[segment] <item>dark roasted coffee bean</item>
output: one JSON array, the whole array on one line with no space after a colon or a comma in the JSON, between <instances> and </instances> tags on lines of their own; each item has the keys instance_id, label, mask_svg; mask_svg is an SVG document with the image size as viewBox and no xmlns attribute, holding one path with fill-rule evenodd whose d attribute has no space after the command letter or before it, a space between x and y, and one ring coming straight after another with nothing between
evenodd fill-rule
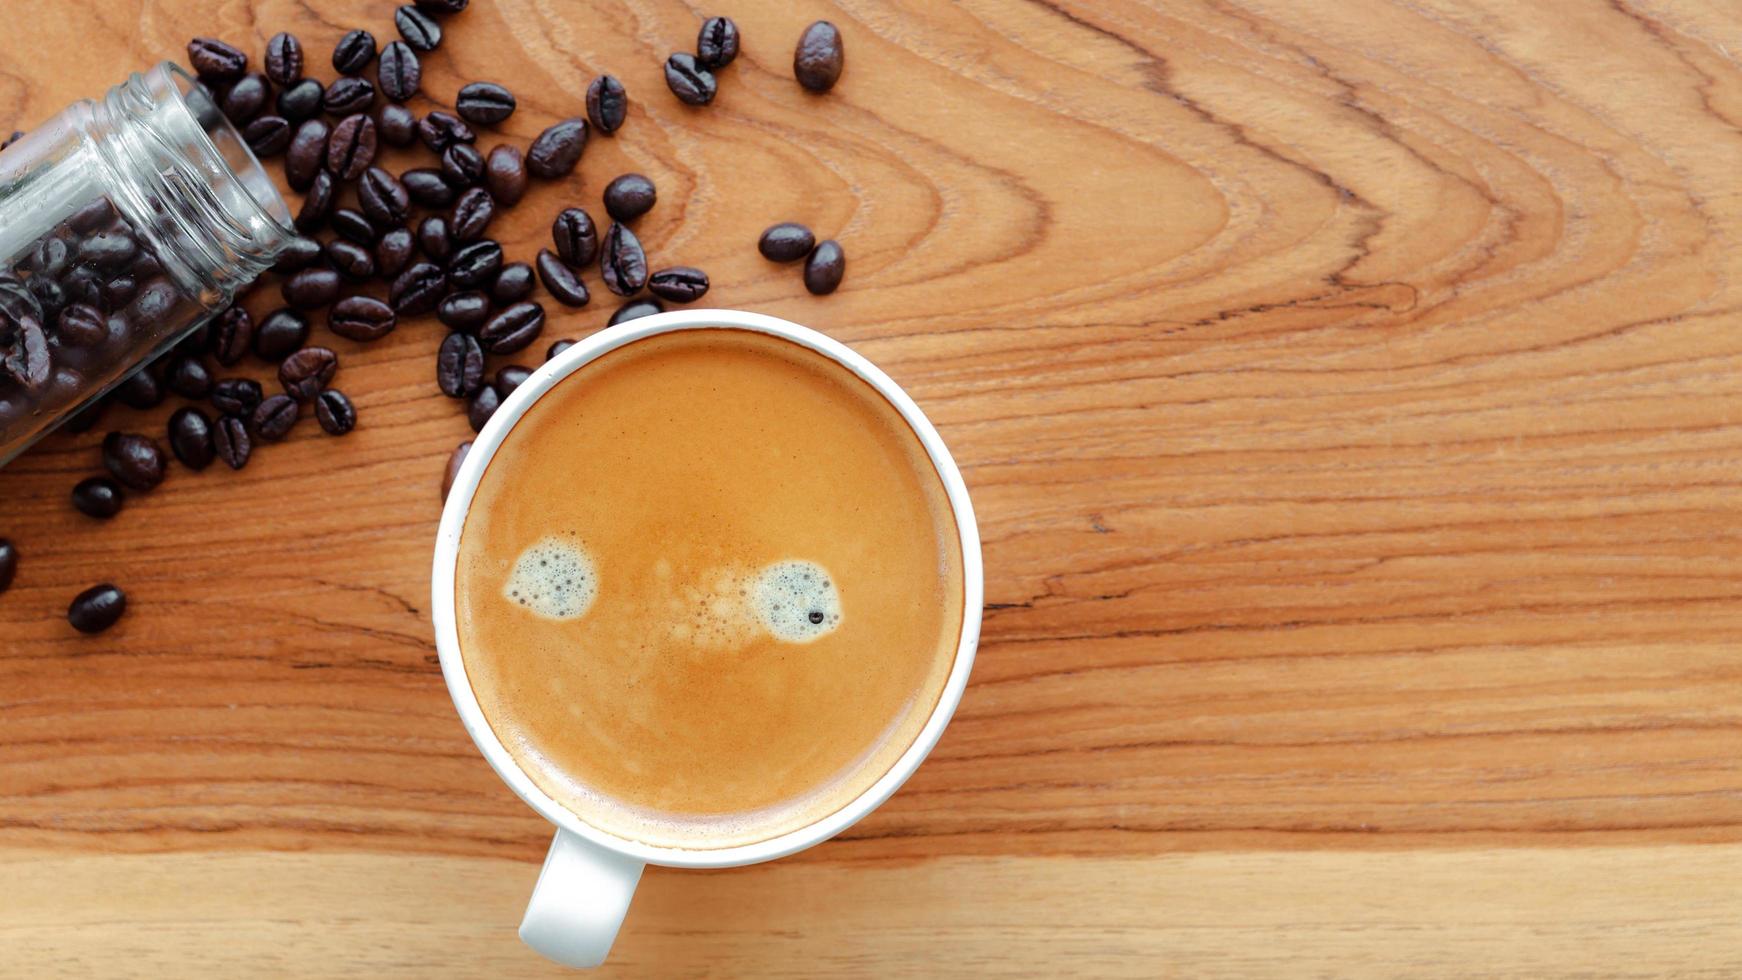
<instances>
[{"instance_id":1,"label":"dark roasted coffee bean","mask_svg":"<svg viewBox=\"0 0 1742 980\"><path fill-rule=\"evenodd\" d=\"M392 308L380 300L366 296L352 296L341 300L329 310L329 328L335 335L359 342L370 342L380 339L393 331L397 323L397 317Z\"/></svg>"},{"instance_id":2,"label":"dark roasted coffee bean","mask_svg":"<svg viewBox=\"0 0 1742 980\"><path fill-rule=\"evenodd\" d=\"M588 124L585 119L571 118L559 122L547 128L534 140L527 154L527 169L532 175L546 179L557 179L572 173L581 158L588 139Z\"/></svg>"},{"instance_id":3,"label":"dark roasted coffee bean","mask_svg":"<svg viewBox=\"0 0 1742 980\"><path fill-rule=\"evenodd\" d=\"M279 365L278 378L286 393L298 401L311 401L330 382L338 367L338 355L326 347L310 346L294 352Z\"/></svg>"},{"instance_id":4,"label":"dark roasted coffee bean","mask_svg":"<svg viewBox=\"0 0 1742 980\"><path fill-rule=\"evenodd\" d=\"M406 267L414 256L416 246L413 234L408 228L398 227L387 231L377 244L375 250L377 274L386 279L397 277Z\"/></svg>"},{"instance_id":5,"label":"dark roasted coffee bean","mask_svg":"<svg viewBox=\"0 0 1742 980\"><path fill-rule=\"evenodd\" d=\"M589 84L586 96L587 115L592 125L607 135L614 134L625 121L627 109L626 92L621 82L612 75L600 75Z\"/></svg>"},{"instance_id":6,"label":"dark roasted coffee bean","mask_svg":"<svg viewBox=\"0 0 1742 980\"><path fill-rule=\"evenodd\" d=\"M845 268L845 254L838 242L827 240L818 245L806 262L803 274L804 283L808 291L815 295L826 295L835 291L843 279Z\"/></svg>"},{"instance_id":7,"label":"dark roasted coffee bean","mask_svg":"<svg viewBox=\"0 0 1742 980\"><path fill-rule=\"evenodd\" d=\"M533 302L523 302L509 307L496 314L479 329L478 338L483 347L492 354L509 354L525 349L541 334L545 323L545 312L542 306Z\"/></svg>"},{"instance_id":8,"label":"dark roasted coffee bean","mask_svg":"<svg viewBox=\"0 0 1742 980\"><path fill-rule=\"evenodd\" d=\"M251 73L244 76L229 87L220 101L220 111L234 124L239 126L247 123L263 112L271 97L270 85L265 76L257 73Z\"/></svg>"},{"instance_id":9,"label":"dark roasted coffee bean","mask_svg":"<svg viewBox=\"0 0 1742 980\"><path fill-rule=\"evenodd\" d=\"M308 189L294 222L298 231L306 235L318 230L330 216L337 192L335 179L327 171L323 170L316 173Z\"/></svg>"},{"instance_id":10,"label":"dark roasted coffee bean","mask_svg":"<svg viewBox=\"0 0 1742 980\"><path fill-rule=\"evenodd\" d=\"M790 262L806 258L815 246L815 238L810 229L798 223L784 222L770 227L763 232L758 243L759 252L769 260L780 262Z\"/></svg>"},{"instance_id":11,"label":"dark roasted coffee bean","mask_svg":"<svg viewBox=\"0 0 1742 980\"><path fill-rule=\"evenodd\" d=\"M654 206L657 196L655 185L649 178L637 173L627 173L614 178L604 190L603 199L607 212L617 222L629 222L644 214Z\"/></svg>"},{"instance_id":12,"label":"dark roasted coffee bean","mask_svg":"<svg viewBox=\"0 0 1742 980\"><path fill-rule=\"evenodd\" d=\"M322 172L326 159L331 130L323 120L312 118L306 120L297 128L287 152L284 166L287 181L291 188L300 192L308 190L318 173Z\"/></svg>"},{"instance_id":13,"label":"dark roasted coffee bean","mask_svg":"<svg viewBox=\"0 0 1742 980\"><path fill-rule=\"evenodd\" d=\"M441 499L445 502L472 445L472 441L466 441L457 446L451 455L445 467L441 487Z\"/></svg>"},{"instance_id":14,"label":"dark roasted coffee bean","mask_svg":"<svg viewBox=\"0 0 1742 980\"><path fill-rule=\"evenodd\" d=\"M566 264L555 253L548 250L540 250L536 260L538 277L552 297L564 305L577 308L585 306L590 300L589 291L576 271Z\"/></svg>"},{"instance_id":15,"label":"dark roasted coffee bean","mask_svg":"<svg viewBox=\"0 0 1742 980\"><path fill-rule=\"evenodd\" d=\"M304 61L304 51L300 40L291 33L282 32L273 36L268 42L264 61L266 77L280 86L288 86L297 82L303 77Z\"/></svg>"},{"instance_id":16,"label":"dark roasted coffee bean","mask_svg":"<svg viewBox=\"0 0 1742 980\"><path fill-rule=\"evenodd\" d=\"M106 198L97 198L74 212L67 220L68 226L77 234L89 234L109 224L116 216L111 202Z\"/></svg>"},{"instance_id":17,"label":"dark roasted coffee bean","mask_svg":"<svg viewBox=\"0 0 1742 980\"><path fill-rule=\"evenodd\" d=\"M602 277L609 290L621 296L630 296L640 291L646 283L648 272L645 254L637 237L623 224L613 223L607 231L600 250L600 266Z\"/></svg>"},{"instance_id":18,"label":"dark roasted coffee bean","mask_svg":"<svg viewBox=\"0 0 1742 980\"><path fill-rule=\"evenodd\" d=\"M467 8L469 0L415 0L415 4L420 10L440 16L453 14L461 12Z\"/></svg>"},{"instance_id":19,"label":"dark roasted coffee bean","mask_svg":"<svg viewBox=\"0 0 1742 980\"><path fill-rule=\"evenodd\" d=\"M328 259L335 269L350 280L361 281L371 278L376 272L372 249L342 238L329 241L325 247Z\"/></svg>"},{"instance_id":20,"label":"dark roasted coffee bean","mask_svg":"<svg viewBox=\"0 0 1742 980\"><path fill-rule=\"evenodd\" d=\"M474 187L462 194L456 202L449 219L449 230L455 242L462 243L475 241L481 238L495 215L495 203L489 192L482 188Z\"/></svg>"},{"instance_id":21,"label":"dark roasted coffee bean","mask_svg":"<svg viewBox=\"0 0 1742 980\"><path fill-rule=\"evenodd\" d=\"M70 303L82 303L99 309L112 308L106 296L106 285L102 280L100 272L92 266L82 265L74 268L62 278L61 284Z\"/></svg>"},{"instance_id":22,"label":"dark roasted coffee bean","mask_svg":"<svg viewBox=\"0 0 1742 980\"><path fill-rule=\"evenodd\" d=\"M252 347L256 327L251 315L243 306L232 306L219 315L213 322L212 351L219 364L229 366L238 363Z\"/></svg>"},{"instance_id":23,"label":"dark roasted coffee bean","mask_svg":"<svg viewBox=\"0 0 1742 980\"><path fill-rule=\"evenodd\" d=\"M196 400L203 399L209 395L212 387L212 379L209 371L200 358L182 356L174 359L165 374L164 383L169 390L182 397Z\"/></svg>"},{"instance_id":24,"label":"dark roasted coffee bean","mask_svg":"<svg viewBox=\"0 0 1742 980\"><path fill-rule=\"evenodd\" d=\"M62 348L91 348L102 342L108 335L108 328L100 311L94 307L83 303L73 303L60 312L56 333Z\"/></svg>"},{"instance_id":25,"label":"dark roasted coffee bean","mask_svg":"<svg viewBox=\"0 0 1742 980\"><path fill-rule=\"evenodd\" d=\"M485 358L483 350L478 340L469 333L455 332L449 334L443 341L438 352L437 367L438 386L443 393L451 398L468 398L483 386Z\"/></svg>"},{"instance_id":26,"label":"dark roasted coffee bean","mask_svg":"<svg viewBox=\"0 0 1742 980\"><path fill-rule=\"evenodd\" d=\"M177 355L199 357L211 350L215 331L215 317L190 331L178 342L174 349Z\"/></svg>"},{"instance_id":27,"label":"dark roasted coffee bean","mask_svg":"<svg viewBox=\"0 0 1742 980\"><path fill-rule=\"evenodd\" d=\"M315 404L315 415L320 426L328 435L339 436L351 432L355 427L357 420L356 410L347 396L335 389L326 389L317 397Z\"/></svg>"},{"instance_id":28,"label":"dark roasted coffee bean","mask_svg":"<svg viewBox=\"0 0 1742 980\"><path fill-rule=\"evenodd\" d=\"M116 400L129 407L142 410L149 409L161 403L164 397L163 387L149 368L140 368L126 378L114 388L113 395Z\"/></svg>"},{"instance_id":29,"label":"dark roasted coffee bean","mask_svg":"<svg viewBox=\"0 0 1742 980\"><path fill-rule=\"evenodd\" d=\"M71 500L77 510L93 518L108 519L117 515L124 506L124 493L116 482L106 477L94 476L85 479L76 484L71 493Z\"/></svg>"},{"instance_id":30,"label":"dark roasted coffee bean","mask_svg":"<svg viewBox=\"0 0 1742 980\"><path fill-rule=\"evenodd\" d=\"M794 58L794 74L802 86L813 92L826 92L835 85L844 68L844 49L840 31L829 21L818 21L807 27L796 48Z\"/></svg>"},{"instance_id":31,"label":"dark roasted coffee bean","mask_svg":"<svg viewBox=\"0 0 1742 980\"><path fill-rule=\"evenodd\" d=\"M124 592L112 584L104 583L87 589L74 598L68 608L67 617L70 624L80 632L93 635L104 632L118 622L126 610L126 597Z\"/></svg>"},{"instance_id":32,"label":"dark roasted coffee bean","mask_svg":"<svg viewBox=\"0 0 1742 980\"><path fill-rule=\"evenodd\" d=\"M142 492L152 490L162 482L165 472L163 455L153 440L145 435L110 432L102 443L102 459L105 467L116 480L129 489Z\"/></svg>"},{"instance_id":33,"label":"dark roasted coffee bean","mask_svg":"<svg viewBox=\"0 0 1742 980\"><path fill-rule=\"evenodd\" d=\"M346 239L366 247L372 247L378 237L374 226L364 214L357 210L342 208L334 212L331 219L334 230Z\"/></svg>"},{"instance_id":34,"label":"dark roasted coffee bean","mask_svg":"<svg viewBox=\"0 0 1742 980\"><path fill-rule=\"evenodd\" d=\"M32 248L28 262L29 269L33 274L52 277L59 277L69 270L72 265L73 257L72 247L65 238L58 237L44 237Z\"/></svg>"},{"instance_id":35,"label":"dark roasted coffee bean","mask_svg":"<svg viewBox=\"0 0 1742 980\"><path fill-rule=\"evenodd\" d=\"M522 301L532 294L535 284L533 268L525 262L513 262L505 265L490 286L490 295L492 300L499 305L508 305Z\"/></svg>"},{"instance_id":36,"label":"dark roasted coffee bean","mask_svg":"<svg viewBox=\"0 0 1742 980\"><path fill-rule=\"evenodd\" d=\"M411 5L397 7L395 14L395 25L404 42L420 52L432 52L440 45L442 38L442 30L439 24L429 15Z\"/></svg>"},{"instance_id":37,"label":"dark roasted coffee bean","mask_svg":"<svg viewBox=\"0 0 1742 980\"><path fill-rule=\"evenodd\" d=\"M508 119L515 111L517 104L515 96L505 87L495 82L472 82L461 88L455 102L456 112L463 118L476 125L494 126Z\"/></svg>"},{"instance_id":38,"label":"dark roasted coffee bean","mask_svg":"<svg viewBox=\"0 0 1742 980\"><path fill-rule=\"evenodd\" d=\"M450 329L470 333L474 332L488 320L491 312L491 300L480 290L469 290L450 294L439 303L436 312L438 319Z\"/></svg>"},{"instance_id":39,"label":"dark roasted coffee bean","mask_svg":"<svg viewBox=\"0 0 1742 980\"><path fill-rule=\"evenodd\" d=\"M469 144L458 143L451 146L442 154L441 171L445 179L451 184L458 188L470 187L478 183L484 175L486 165L482 154Z\"/></svg>"},{"instance_id":40,"label":"dark roasted coffee bean","mask_svg":"<svg viewBox=\"0 0 1742 980\"><path fill-rule=\"evenodd\" d=\"M422 206L432 208L443 207L453 203L459 192L443 177L440 171L429 168L418 168L404 172L400 178L411 199Z\"/></svg>"},{"instance_id":41,"label":"dark roasted coffee bean","mask_svg":"<svg viewBox=\"0 0 1742 980\"><path fill-rule=\"evenodd\" d=\"M340 275L334 269L313 267L296 273L282 284L281 293L286 302L297 309L306 310L319 309L330 305L337 299L342 287Z\"/></svg>"},{"instance_id":42,"label":"dark roasted coffee bean","mask_svg":"<svg viewBox=\"0 0 1742 980\"><path fill-rule=\"evenodd\" d=\"M221 414L241 417L251 414L263 398L263 391L259 383L251 379L243 378L229 378L220 380L214 384L210 399L213 405Z\"/></svg>"},{"instance_id":43,"label":"dark roasted coffee bean","mask_svg":"<svg viewBox=\"0 0 1742 980\"><path fill-rule=\"evenodd\" d=\"M485 239L464 245L458 248L448 262L447 275L450 282L458 288L469 289L487 285L498 275L504 263L504 256L500 244L493 240Z\"/></svg>"},{"instance_id":44,"label":"dark roasted coffee bean","mask_svg":"<svg viewBox=\"0 0 1742 980\"><path fill-rule=\"evenodd\" d=\"M430 261L444 265L452 255L454 243L446 219L438 215L432 215L425 218L419 225L417 235L419 247Z\"/></svg>"},{"instance_id":45,"label":"dark roasted coffee bean","mask_svg":"<svg viewBox=\"0 0 1742 980\"><path fill-rule=\"evenodd\" d=\"M248 463L252 449L252 440L244 420L238 416L226 415L217 420L213 429L213 440L216 456L232 470L240 470Z\"/></svg>"},{"instance_id":46,"label":"dark roasted coffee bean","mask_svg":"<svg viewBox=\"0 0 1742 980\"><path fill-rule=\"evenodd\" d=\"M739 51L740 41L737 25L730 18L715 16L705 20L698 34L696 53L697 60L703 67L713 71L726 67L735 59Z\"/></svg>"},{"instance_id":47,"label":"dark roasted coffee bean","mask_svg":"<svg viewBox=\"0 0 1742 980\"><path fill-rule=\"evenodd\" d=\"M186 48L190 64L203 80L222 82L234 81L245 73L248 60L246 54L234 46L212 38L198 37L189 42Z\"/></svg>"},{"instance_id":48,"label":"dark roasted coffee bean","mask_svg":"<svg viewBox=\"0 0 1742 980\"><path fill-rule=\"evenodd\" d=\"M693 302L706 294L710 285L709 279L705 272L693 267L677 266L651 273L647 286L655 295L673 302L684 303Z\"/></svg>"},{"instance_id":49,"label":"dark roasted coffee bean","mask_svg":"<svg viewBox=\"0 0 1742 980\"><path fill-rule=\"evenodd\" d=\"M157 278L141 285L126 309L126 315L131 319L135 329L147 333L153 333L166 327L181 304L181 294L175 286L165 278Z\"/></svg>"},{"instance_id":50,"label":"dark roasted coffee bean","mask_svg":"<svg viewBox=\"0 0 1742 980\"><path fill-rule=\"evenodd\" d=\"M660 313L664 311L663 305L656 299L643 299L626 303L614 312L607 324L613 326L635 319Z\"/></svg>"},{"instance_id":51,"label":"dark roasted coffee bean","mask_svg":"<svg viewBox=\"0 0 1742 980\"><path fill-rule=\"evenodd\" d=\"M528 177L522 153L518 148L507 144L499 144L491 150L487 157L484 178L486 187L495 200L508 207L514 206L524 197L528 183Z\"/></svg>"},{"instance_id":52,"label":"dark roasted coffee bean","mask_svg":"<svg viewBox=\"0 0 1742 980\"><path fill-rule=\"evenodd\" d=\"M273 395L263 400L251 416L251 428L258 437L269 442L280 441L288 435L298 419L300 410L296 400L287 395Z\"/></svg>"},{"instance_id":53,"label":"dark roasted coffee bean","mask_svg":"<svg viewBox=\"0 0 1742 980\"><path fill-rule=\"evenodd\" d=\"M480 432L500 405L500 397L492 386L485 385L472 395L468 403L467 410L468 421L475 432Z\"/></svg>"},{"instance_id":54,"label":"dark roasted coffee bean","mask_svg":"<svg viewBox=\"0 0 1742 980\"><path fill-rule=\"evenodd\" d=\"M267 158L278 156L288 149L293 134L292 125L285 117L277 115L265 115L250 121L243 130L244 139L258 157Z\"/></svg>"},{"instance_id":55,"label":"dark roasted coffee bean","mask_svg":"<svg viewBox=\"0 0 1742 980\"><path fill-rule=\"evenodd\" d=\"M376 228L389 228L402 226L409 216L411 203L409 193L400 180L387 171L378 167L370 167L363 175L357 187L358 200L363 212Z\"/></svg>"},{"instance_id":56,"label":"dark roasted coffee bean","mask_svg":"<svg viewBox=\"0 0 1742 980\"><path fill-rule=\"evenodd\" d=\"M138 255L138 243L131 235L119 230L107 230L80 240L77 249L79 260L106 270L114 270L124 267Z\"/></svg>"},{"instance_id":57,"label":"dark roasted coffee bean","mask_svg":"<svg viewBox=\"0 0 1742 980\"><path fill-rule=\"evenodd\" d=\"M68 301L65 290L56 280L45 276L35 276L28 281L27 287L41 308L44 322L51 321L57 317Z\"/></svg>"},{"instance_id":58,"label":"dark roasted coffee bean","mask_svg":"<svg viewBox=\"0 0 1742 980\"><path fill-rule=\"evenodd\" d=\"M389 302L399 316L418 316L434 310L448 289L447 277L440 267L426 262L416 262L407 268L390 286Z\"/></svg>"},{"instance_id":59,"label":"dark roasted coffee bean","mask_svg":"<svg viewBox=\"0 0 1742 980\"><path fill-rule=\"evenodd\" d=\"M560 339L553 342L547 347L545 357L546 362L553 360L565 351L574 345L575 341L568 339Z\"/></svg>"},{"instance_id":60,"label":"dark roasted coffee bean","mask_svg":"<svg viewBox=\"0 0 1742 980\"><path fill-rule=\"evenodd\" d=\"M10 540L0 537L0 593L5 592L12 584L15 578L19 560L17 550ZM454 468L451 461L450 468Z\"/></svg>"},{"instance_id":61,"label":"dark roasted coffee bean","mask_svg":"<svg viewBox=\"0 0 1742 980\"><path fill-rule=\"evenodd\" d=\"M277 107L280 115L294 122L299 122L312 118L322 111L324 102L325 92L324 86L318 80L306 78L280 91L277 100Z\"/></svg>"},{"instance_id":62,"label":"dark roasted coffee bean","mask_svg":"<svg viewBox=\"0 0 1742 980\"><path fill-rule=\"evenodd\" d=\"M377 129L380 142L393 147L408 147L417 141L417 116L413 111L402 105L390 104L382 107L377 116Z\"/></svg>"},{"instance_id":63,"label":"dark roasted coffee bean","mask_svg":"<svg viewBox=\"0 0 1742 980\"><path fill-rule=\"evenodd\" d=\"M407 102L418 93L421 83L421 64L413 48L400 40L387 45L381 53L377 68L377 77L382 94L395 103ZM409 141L393 145L408 145Z\"/></svg>"},{"instance_id":64,"label":"dark roasted coffee bean","mask_svg":"<svg viewBox=\"0 0 1742 980\"><path fill-rule=\"evenodd\" d=\"M532 373L530 369L524 366L510 363L499 368L495 376L494 386L498 394L500 400L506 400L510 394L529 379Z\"/></svg>"},{"instance_id":65,"label":"dark roasted coffee bean","mask_svg":"<svg viewBox=\"0 0 1742 980\"><path fill-rule=\"evenodd\" d=\"M330 116L347 117L368 112L373 106L375 98L375 86L366 79L348 76L338 79L328 86L323 97L323 108Z\"/></svg>"},{"instance_id":66,"label":"dark roasted coffee bean","mask_svg":"<svg viewBox=\"0 0 1742 980\"><path fill-rule=\"evenodd\" d=\"M187 406L177 410L168 420L168 438L173 452L177 459L189 468L198 471L205 469L214 459L215 451L212 439L211 419L197 407Z\"/></svg>"},{"instance_id":67,"label":"dark roasted coffee bean","mask_svg":"<svg viewBox=\"0 0 1742 980\"><path fill-rule=\"evenodd\" d=\"M333 52L332 63L334 69L344 75L354 75L362 71L375 57L377 48L375 38L369 32L359 29L350 31L341 37Z\"/></svg>"},{"instance_id":68,"label":"dark roasted coffee bean","mask_svg":"<svg viewBox=\"0 0 1742 980\"><path fill-rule=\"evenodd\" d=\"M43 314L40 304L25 283L12 276L0 275L0 324L16 323L26 319L40 320Z\"/></svg>"},{"instance_id":69,"label":"dark roasted coffee bean","mask_svg":"<svg viewBox=\"0 0 1742 980\"><path fill-rule=\"evenodd\" d=\"M686 52L676 52L669 57L664 68L664 75L668 87L681 102L691 106L703 106L711 103L717 91L717 81L712 72L699 64L694 56Z\"/></svg>"},{"instance_id":70,"label":"dark roasted coffee bean","mask_svg":"<svg viewBox=\"0 0 1742 980\"><path fill-rule=\"evenodd\" d=\"M337 177L346 180L356 180L372 165L377 152L377 138L374 120L366 115L359 113L347 117L338 123L328 141L326 168Z\"/></svg>"},{"instance_id":71,"label":"dark roasted coffee bean","mask_svg":"<svg viewBox=\"0 0 1742 980\"><path fill-rule=\"evenodd\" d=\"M450 113L437 110L427 114L419 125L419 136L425 146L433 152L439 154L455 143L474 143L476 138L475 134L465 122Z\"/></svg>"},{"instance_id":72,"label":"dark roasted coffee bean","mask_svg":"<svg viewBox=\"0 0 1742 980\"><path fill-rule=\"evenodd\" d=\"M268 314L256 327L254 341L254 350L257 356L269 362L278 362L304 345L309 335L309 323L306 317L295 309L283 308Z\"/></svg>"},{"instance_id":73,"label":"dark roasted coffee bean","mask_svg":"<svg viewBox=\"0 0 1742 980\"><path fill-rule=\"evenodd\" d=\"M28 391L35 391L45 386L50 379L53 366L52 354L46 334L38 320L28 317L12 324L12 336L0 343L0 377L10 376L13 381Z\"/></svg>"},{"instance_id":74,"label":"dark roasted coffee bean","mask_svg":"<svg viewBox=\"0 0 1742 980\"><path fill-rule=\"evenodd\" d=\"M573 267L583 266L593 261L597 254L599 241L596 227L587 212L579 208L568 208L559 213L553 223L552 236L556 251L563 261Z\"/></svg>"}]
</instances>

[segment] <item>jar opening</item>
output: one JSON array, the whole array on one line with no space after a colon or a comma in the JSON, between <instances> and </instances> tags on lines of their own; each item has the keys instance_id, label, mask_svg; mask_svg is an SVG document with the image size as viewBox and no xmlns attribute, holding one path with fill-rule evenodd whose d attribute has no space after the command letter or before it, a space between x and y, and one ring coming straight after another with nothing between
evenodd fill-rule
<instances>
[{"instance_id":1,"label":"jar opening","mask_svg":"<svg viewBox=\"0 0 1742 980\"><path fill-rule=\"evenodd\" d=\"M204 139L211 162L233 174L246 196L246 200L239 199L224 202L230 206L242 205L239 215L252 232L268 232L273 236L294 236L289 208L256 156L240 133L216 105L207 89L177 65L167 62L146 75L147 84L153 88L169 86L177 97L169 102L185 106L195 131Z\"/></svg>"}]
</instances>

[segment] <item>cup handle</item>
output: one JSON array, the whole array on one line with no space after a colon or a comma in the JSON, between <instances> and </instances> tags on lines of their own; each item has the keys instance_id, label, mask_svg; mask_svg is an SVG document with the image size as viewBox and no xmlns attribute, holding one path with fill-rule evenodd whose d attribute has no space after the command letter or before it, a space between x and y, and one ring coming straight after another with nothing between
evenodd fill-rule
<instances>
[{"instance_id":1,"label":"cup handle","mask_svg":"<svg viewBox=\"0 0 1742 980\"><path fill-rule=\"evenodd\" d=\"M642 861L599 847L569 831L558 828L518 933L523 942L545 957L563 965L580 968L602 965L620 928L645 865Z\"/></svg>"}]
</instances>

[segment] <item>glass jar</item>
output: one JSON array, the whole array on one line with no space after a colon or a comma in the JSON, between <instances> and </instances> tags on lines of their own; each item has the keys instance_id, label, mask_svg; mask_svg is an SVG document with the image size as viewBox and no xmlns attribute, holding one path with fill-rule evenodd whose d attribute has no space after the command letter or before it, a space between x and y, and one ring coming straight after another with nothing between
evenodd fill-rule
<instances>
[{"instance_id":1,"label":"glass jar","mask_svg":"<svg viewBox=\"0 0 1742 980\"><path fill-rule=\"evenodd\" d=\"M225 118L205 88L173 64L166 63L119 84L100 102L77 102L0 153L0 465L223 309L278 256L295 235L288 207L240 134Z\"/></svg>"}]
</instances>

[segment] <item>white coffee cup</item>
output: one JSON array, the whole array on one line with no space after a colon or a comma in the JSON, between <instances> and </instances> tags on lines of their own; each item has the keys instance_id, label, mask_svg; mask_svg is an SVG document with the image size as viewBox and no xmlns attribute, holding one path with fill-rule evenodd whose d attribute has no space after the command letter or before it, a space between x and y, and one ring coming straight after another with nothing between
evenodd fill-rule
<instances>
[{"instance_id":1,"label":"white coffee cup","mask_svg":"<svg viewBox=\"0 0 1742 980\"><path fill-rule=\"evenodd\" d=\"M827 840L864 817L893 794L925 759L954 713L970 674L980 631L983 577L979 536L969 497L959 470L934 427L906 393L864 357L816 331L773 317L743 312L701 309L664 313L627 322L582 340L543 366L509 396L480 433L454 481L443 512L435 548L432 591L434 627L444 678L465 728L494 770L521 798L558 828L519 931L522 940L546 957L569 966L588 967L602 964L621 926L645 864L685 868L719 868L746 865L782 857ZM654 335L681 330L714 328L749 330L784 338L831 358L874 387L902 414L925 448L945 488L955 516L962 556L963 610L959 646L943 693L919 736L889 771L853 802L806 827L754 844L704 850L656 846L623 838L594 827L544 793L514 761L485 720L468 679L459 648L455 601L456 562L464 521L482 475L514 425L558 382L603 354Z\"/></svg>"}]
</instances>

